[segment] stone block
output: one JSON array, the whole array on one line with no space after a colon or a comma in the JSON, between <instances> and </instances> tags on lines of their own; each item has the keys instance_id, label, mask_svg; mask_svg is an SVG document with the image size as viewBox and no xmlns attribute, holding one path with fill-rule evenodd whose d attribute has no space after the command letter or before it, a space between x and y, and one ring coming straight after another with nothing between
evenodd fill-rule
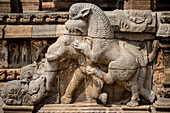
<instances>
[{"instance_id":1,"label":"stone block","mask_svg":"<svg viewBox=\"0 0 170 113\"><path fill-rule=\"evenodd\" d=\"M10 3L1 3L0 1L0 13L10 13L11 11Z\"/></svg>"},{"instance_id":2,"label":"stone block","mask_svg":"<svg viewBox=\"0 0 170 113\"><path fill-rule=\"evenodd\" d=\"M32 34L32 38L55 38L56 36L56 27L58 26L54 25L36 25L34 26L33 27Z\"/></svg>"},{"instance_id":3,"label":"stone block","mask_svg":"<svg viewBox=\"0 0 170 113\"><path fill-rule=\"evenodd\" d=\"M26 3L22 3L23 12L28 11L38 11L39 9L39 3L33 2L29 3L25 2Z\"/></svg>"},{"instance_id":4,"label":"stone block","mask_svg":"<svg viewBox=\"0 0 170 113\"><path fill-rule=\"evenodd\" d=\"M3 38L3 30L5 26L1 25L0 26L0 39Z\"/></svg>"},{"instance_id":5,"label":"stone block","mask_svg":"<svg viewBox=\"0 0 170 113\"><path fill-rule=\"evenodd\" d=\"M40 6L39 1L40 0L21 0L22 4L22 6L23 12L28 11L38 11L39 9L39 4Z\"/></svg>"},{"instance_id":6,"label":"stone block","mask_svg":"<svg viewBox=\"0 0 170 113\"><path fill-rule=\"evenodd\" d=\"M23 3L30 3L35 2L39 2L39 0L19 0Z\"/></svg>"},{"instance_id":7,"label":"stone block","mask_svg":"<svg viewBox=\"0 0 170 113\"><path fill-rule=\"evenodd\" d=\"M31 38L32 36L32 26L30 25L7 25L5 29L5 34L4 38Z\"/></svg>"},{"instance_id":8,"label":"stone block","mask_svg":"<svg viewBox=\"0 0 170 113\"><path fill-rule=\"evenodd\" d=\"M124 1L124 9L135 9L146 10L150 10L151 6L150 0L127 0L129 1L125 0Z\"/></svg>"},{"instance_id":9,"label":"stone block","mask_svg":"<svg viewBox=\"0 0 170 113\"><path fill-rule=\"evenodd\" d=\"M56 37L58 37L62 35L64 35L65 29L65 25L57 25L56 33Z\"/></svg>"},{"instance_id":10,"label":"stone block","mask_svg":"<svg viewBox=\"0 0 170 113\"><path fill-rule=\"evenodd\" d=\"M56 7L55 6L54 2L42 2L42 9L43 11L47 10L51 10Z\"/></svg>"}]
</instances>

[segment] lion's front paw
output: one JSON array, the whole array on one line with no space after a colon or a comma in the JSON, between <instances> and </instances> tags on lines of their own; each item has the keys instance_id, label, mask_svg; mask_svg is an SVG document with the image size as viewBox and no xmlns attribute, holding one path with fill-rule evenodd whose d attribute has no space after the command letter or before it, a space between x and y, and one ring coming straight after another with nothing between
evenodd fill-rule
<instances>
[{"instance_id":1,"label":"lion's front paw","mask_svg":"<svg viewBox=\"0 0 170 113\"><path fill-rule=\"evenodd\" d=\"M127 103L127 106L130 107L135 107L139 106L139 103L136 101L131 101Z\"/></svg>"},{"instance_id":2,"label":"lion's front paw","mask_svg":"<svg viewBox=\"0 0 170 113\"><path fill-rule=\"evenodd\" d=\"M81 50L82 49L80 45L80 42L77 40L76 39L73 43L73 47L76 49Z\"/></svg>"},{"instance_id":3,"label":"lion's front paw","mask_svg":"<svg viewBox=\"0 0 170 113\"><path fill-rule=\"evenodd\" d=\"M88 75L92 75L96 74L96 69L90 66L87 66L86 68L86 72Z\"/></svg>"},{"instance_id":4,"label":"lion's front paw","mask_svg":"<svg viewBox=\"0 0 170 113\"><path fill-rule=\"evenodd\" d=\"M52 61L56 60L55 56L53 55L46 55L47 61Z\"/></svg>"}]
</instances>

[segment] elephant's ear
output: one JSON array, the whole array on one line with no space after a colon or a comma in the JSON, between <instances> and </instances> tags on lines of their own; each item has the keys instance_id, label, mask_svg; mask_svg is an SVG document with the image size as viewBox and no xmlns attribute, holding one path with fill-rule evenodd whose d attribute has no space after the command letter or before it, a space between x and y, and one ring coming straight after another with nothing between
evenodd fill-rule
<instances>
[{"instance_id":1,"label":"elephant's ear","mask_svg":"<svg viewBox=\"0 0 170 113\"><path fill-rule=\"evenodd\" d=\"M82 15L82 17L83 17L87 16L90 12L90 8L85 8L80 11Z\"/></svg>"}]
</instances>

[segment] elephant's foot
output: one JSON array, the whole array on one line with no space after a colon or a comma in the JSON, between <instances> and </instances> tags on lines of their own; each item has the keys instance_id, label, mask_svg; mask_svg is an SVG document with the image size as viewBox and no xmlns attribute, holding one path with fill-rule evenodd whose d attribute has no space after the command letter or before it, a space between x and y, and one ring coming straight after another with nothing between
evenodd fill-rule
<instances>
[{"instance_id":1,"label":"elephant's foot","mask_svg":"<svg viewBox=\"0 0 170 113\"><path fill-rule=\"evenodd\" d=\"M154 102L155 98L155 91L154 93L151 89L151 93L149 95L149 100L152 104Z\"/></svg>"},{"instance_id":2,"label":"elephant's foot","mask_svg":"<svg viewBox=\"0 0 170 113\"><path fill-rule=\"evenodd\" d=\"M106 105L107 103L107 93L103 93L99 95L99 99L102 103Z\"/></svg>"},{"instance_id":3,"label":"elephant's foot","mask_svg":"<svg viewBox=\"0 0 170 113\"><path fill-rule=\"evenodd\" d=\"M72 102L72 98L71 97L67 97L65 94L63 97L62 95L61 102L63 104L70 104Z\"/></svg>"},{"instance_id":4,"label":"elephant's foot","mask_svg":"<svg viewBox=\"0 0 170 113\"><path fill-rule=\"evenodd\" d=\"M131 107L135 107L139 106L139 105L138 101L132 101L131 99L131 101L127 103L127 106Z\"/></svg>"}]
</instances>

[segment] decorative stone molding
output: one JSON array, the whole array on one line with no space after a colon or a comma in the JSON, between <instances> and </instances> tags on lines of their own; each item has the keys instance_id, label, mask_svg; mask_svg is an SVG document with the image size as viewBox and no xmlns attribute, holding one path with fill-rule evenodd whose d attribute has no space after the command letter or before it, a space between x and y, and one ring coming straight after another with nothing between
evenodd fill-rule
<instances>
[{"instance_id":1,"label":"decorative stone molding","mask_svg":"<svg viewBox=\"0 0 170 113\"><path fill-rule=\"evenodd\" d=\"M68 17L68 13L67 12L59 13L61 12L51 13L45 13L39 12L41 13L0 13L0 22L2 22L2 24L36 24L51 23L55 23L55 24L59 23L63 23L67 21Z\"/></svg>"},{"instance_id":2,"label":"decorative stone molding","mask_svg":"<svg viewBox=\"0 0 170 113\"><path fill-rule=\"evenodd\" d=\"M20 78L20 68L16 68L18 69L0 69L0 81L6 81L15 80L19 80Z\"/></svg>"},{"instance_id":3,"label":"decorative stone molding","mask_svg":"<svg viewBox=\"0 0 170 113\"><path fill-rule=\"evenodd\" d=\"M115 10L112 12L107 12L106 14L108 17L111 23L111 25L113 25L115 33L116 32L120 31L123 32L138 32L142 33L140 32L150 33L154 33L156 29L156 14L154 13L150 10Z\"/></svg>"}]
</instances>

